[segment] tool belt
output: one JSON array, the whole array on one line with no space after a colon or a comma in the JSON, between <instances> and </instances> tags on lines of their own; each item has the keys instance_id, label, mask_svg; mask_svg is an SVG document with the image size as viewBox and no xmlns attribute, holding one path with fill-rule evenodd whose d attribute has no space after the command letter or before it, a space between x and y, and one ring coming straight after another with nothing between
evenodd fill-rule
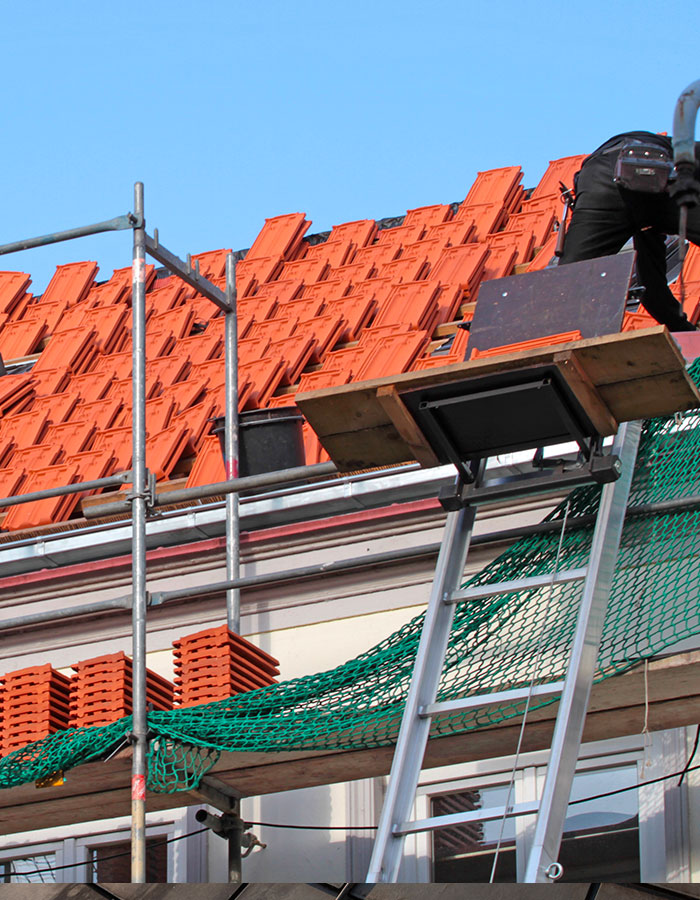
<instances>
[{"instance_id":1,"label":"tool belt","mask_svg":"<svg viewBox=\"0 0 700 900\"><path fill-rule=\"evenodd\" d=\"M623 144L619 151L614 170L613 181L620 186L633 191L649 193L662 193L667 189L670 176L673 170L673 163L670 153L663 147L658 144L637 139L628 139Z\"/></svg>"}]
</instances>

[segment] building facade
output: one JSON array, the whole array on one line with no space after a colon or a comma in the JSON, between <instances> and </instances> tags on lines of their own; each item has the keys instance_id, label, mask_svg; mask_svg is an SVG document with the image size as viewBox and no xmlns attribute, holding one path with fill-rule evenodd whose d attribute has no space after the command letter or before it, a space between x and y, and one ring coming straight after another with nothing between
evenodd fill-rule
<instances>
[{"instance_id":1,"label":"building facade","mask_svg":"<svg viewBox=\"0 0 700 900\"><path fill-rule=\"evenodd\" d=\"M270 575L317 563L368 557L364 567L259 585L242 593L242 634L280 660L281 679L325 671L365 651L421 612L427 599L445 515L434 496L452 477L450 469L408 469L348 477L244 498L241 507L243 575ZM566 880L689 882L700 879L699 771L668 777L690 765L697 731L691 720L678 727L654 730L638 715L625 734L583 745L562 850ZM43 541L9 542L0 548L0 571L11 572L0 581L0 600L5 618L49 609L77 611L47 624L6 632L0 648L3 672L46 661L67 674L76 661L131 647L129 610L116 610L98 617L77 615L82 603L125 595L129 591L128 523L119 522L47 535ZM243 862L245 882L363 882L387 778L376 777L279 792L243 799L241 813L260 842ZM100 819L98 792L94 807L80 823L23 830L21 819L0 840L0 863L5 881L128 881L129 817ZM534 817L473 825L407 838L400 880L406 882L484 882L493 877L500 882L522 878ZM543 781L548 751L540 750L423 770L414 812L418 817L461 809L536 799ZM223 504L213 503L165 513L149 523L148 591L215 582L224 579ZM203 804L148 813L149 880L198 883L226 881L226 842L197 823L193 815ZM169 679L173 677L172 642L183 635L226 620L224 595L149 609L148 667ZM466 575L474 574L507 546L501 531L540 521L554 500L534 498L490 509L478 518L477 536L491 535L493 540L476 542L468 559ZM406 557L376 565L374 556L405 549ZM80 768L65 773L68 780L80 777Z\"/></svg>"}]
</instances>

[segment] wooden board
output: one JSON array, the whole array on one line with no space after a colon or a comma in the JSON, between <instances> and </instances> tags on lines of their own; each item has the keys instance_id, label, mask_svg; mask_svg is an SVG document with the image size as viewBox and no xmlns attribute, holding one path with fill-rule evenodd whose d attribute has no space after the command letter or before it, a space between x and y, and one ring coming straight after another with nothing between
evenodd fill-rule
<instances>
[{"instance_id":1,"label":"wooden board","mask_svg":"<svg viewBox=\"0 0 700 900\"><path fill-rule=\"evenodd\" d=\"M480 287L469 335L468 348L484 350L517 342L538 339L543 336L578 331L581 338L590 338L619 332L622 325L626 299L634 266L634 254L615 254L527 273L483 281Z\"/></svg>"},{"instance_id":2,"label":"wooden board","mask_svg":"<svg viewBox=\"0 0 700 900\"><path fill-rule=\"evenodd\" d=\"M335 387L297 395L296 402L318 436L322 444L341 471L397 464L417 459L426 466L431 464L421 437L413 433L400 404L401 393L421 388L461 381L468 378L545 364L556 364L592 420L601 428L600 434L614 433L618 423L668 414L700 406L700 393L686 371L684 359L677 345L663 325L648 329L588 339L546 348L488 357L428 370Z\"/></svg>"},{"instance_id":3,"label":"wooden board","mask_svg":"<svg viewBox=\"0 0 700 900\"><path fill-rule=\"evenodd\" d=\"M33 784L0 790L0 835L46 827L47 821L56 826L130 814L130 750L125 750L108 761L88 763L67 772L64 786L37 789ZM393 747L350 751L297 751L266 753L224 753L212 772L218 782L245 797L388 774L391 766ZM700 722L700 650L650 661L648 669L648 724L651 731L688 725ZM643 665L629 672L594 685L584 732L585 742L641 733L645 720L645 681ZM425 768L503 756L515 751L522 720L514 717L491 727L461 735L433 738L429 743L424 764ZM558 704L554 704L530 711L521 751L525 752L549 748ZM166 794L147 794L147 808L153 811L205 803L205 799L195 791Z\"/></svg>"}]
</instances>

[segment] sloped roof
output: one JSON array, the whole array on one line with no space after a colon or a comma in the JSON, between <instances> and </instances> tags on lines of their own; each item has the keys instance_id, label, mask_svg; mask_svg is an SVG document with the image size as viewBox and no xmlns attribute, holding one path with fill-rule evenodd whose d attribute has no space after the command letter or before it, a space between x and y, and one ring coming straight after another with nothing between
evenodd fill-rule
<instances>
[{"instance_id":1,"label":"sloped roof","mask_svg":"<svg viewBox=\"0 0 700 900\"><path fill-rule=\"evenodd\" d=\"M523 190L521 168L514 166L479 173L463 202L410 209L403 217L388 221L360 220L335 226L328 235L306 236L311 224L301 212L268 219L251 247L237 265L241 410L292 404L298 392L463 360L468 332L457 328L457 320L470 319L481 280L542 268L551 260L561 208L558 181L570 182L583 156L554 160L533 192ZM0 272L0 352L10 372L0 378L0 497L111 475L130 467L131 437L130 266L117 270L107 282L96 282L98 267L93 261L60 265L41 298L32 296L27 273ZM224 412L223 319L218 309L174 276L147 267L147 463L160 482L186 478L188 487L225 479L218 439L210 434L212 417ZM47 526L81 515L79 494L10 507L0 521L4 532ZM202 274L224 287L225 249L195 255ZM312 431L305 427L306 463L327 459ZM689 277L700 294L700 258L691 256L688 262L699 270ZM628 317L627 328L651 323L644 314Z\"/></svg>"}]
</instances>

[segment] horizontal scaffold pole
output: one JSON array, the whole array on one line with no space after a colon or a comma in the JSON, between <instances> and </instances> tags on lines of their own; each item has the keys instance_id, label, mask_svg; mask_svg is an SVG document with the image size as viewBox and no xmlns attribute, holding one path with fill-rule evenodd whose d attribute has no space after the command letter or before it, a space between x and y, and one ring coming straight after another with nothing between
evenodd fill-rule
<instances>
[{"instance_id":1,"label":"horizontal scaffold pole","mask_svg":"<svg viewBox=\"0 0 700 900\"><path fill-rule=\"evenodd\" d=\"M263 574L244 576L234 580L214 583L180 590L152 593L148 599L152 606L221 594L231 588L254 588L322 575L341 574L346 571L437 555L441 542L401 548L363 556ZM5 632L50 621L130 609L131 596L122 596L73 607L51 610L5 619L0 627L0 635ZM554 520L474 535L471 546L478 546L515 541L520 538L561 530L561 521ZM627 511L627 519L639 515L662 514L700 506L700 495L691 497L630 506ZM595 520L594 514L567 519L567 531L590 526Z\"/></svg>"},{"instance_id":2,"label":"horizontal scaffold pole","mask_svg":"<svg viewBox=\"0 0 700 900\"><path fill-rule=\"evenodd\" d=\"M6 244L0 246L0 255L4 255L25 250L104 232L132 229L140 224L139 218L131 213L126 214L112 219L89 225L81 226L36 237L21 240Z\"/></svg>"},{"instance_id":3,"label":"horizontal scaffold pole","mask_svg":"<svg viewBox=\"0 0 700 900\"><path fill-rule=\"evenodd\" d=\"M335 474L338 470L332 461L305 466L300 466L278 471L242 477L208 485L169 491L155 497L153 506L159 507L222 496L228 494L265 488L277 485ZM125 514L131 512L129 501L116 501L95 505L84 511L87 518L97 518Z\"/></svg>"},{"instance_id":4,"label":"horizontal scaffold pole","mask_svg":"<svg viewBox=\"0 0 700 900\"><path fill-rule=\"evenodd\" d=\"M117 475L109 476L99 479L50 488L4 498L0 498L0 508L8 507L61 496L123 485L131 481L131 472L125 472Z\"/></svg>"}]
</instances>

